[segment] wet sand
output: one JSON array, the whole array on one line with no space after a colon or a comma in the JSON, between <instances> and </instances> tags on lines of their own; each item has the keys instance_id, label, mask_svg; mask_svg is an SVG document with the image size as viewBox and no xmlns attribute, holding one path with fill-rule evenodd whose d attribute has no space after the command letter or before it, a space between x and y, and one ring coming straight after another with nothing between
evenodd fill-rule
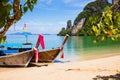
<instances>
[{"instance_id":1,"label":"wet sand","mask_svg":"<svg viewBox=\"0 0 120 80\"><path fill-rule=\"evenodd\" d=\"M62 63L48 63L50 64L44 63L32 64L28 67L25 68L21 67L0 67L0 80L93 80L93 78L94 78L98 75L104 76L113 75L119 72L120 72L120 55L115 55L117 56L113 56L105 57L97 59L81 61L74 61Z\"/></svg>"}]
</instances>

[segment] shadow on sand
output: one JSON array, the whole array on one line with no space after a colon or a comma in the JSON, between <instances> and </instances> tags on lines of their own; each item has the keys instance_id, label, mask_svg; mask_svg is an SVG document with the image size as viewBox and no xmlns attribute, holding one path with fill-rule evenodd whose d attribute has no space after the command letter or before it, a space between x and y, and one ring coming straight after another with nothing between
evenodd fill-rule
<instances>
[{"instance_id":1,"label":"shadow on sand","mask_svg":"<svg viewBox=\"0 0 120 80\"><path fill-rule=\"evenodd\" d=\"M25 68L34 67L38 67L49 66L47 65L51 64L53 63L49 63L43 62L45 63L37 62L39 63L32 62L31 61L27 67L19 66L13 65L15 66L0 66L0 68ZM71 62L69 61L64 61L58 60L54 60L53 64L54 63L62 63Z\"/></svg>"},{"instance_id":2,"label":"shadow on sand","mask_svg":"<svg viewBox=\"0 0 120 80\"><path fill-rule=\"evenodd\" d=\"M101 76L99 75L92 79L95 80L120 80L120 72L118 73L117 73L114 75L105 76Z\"/></svg>"}]
</instances>

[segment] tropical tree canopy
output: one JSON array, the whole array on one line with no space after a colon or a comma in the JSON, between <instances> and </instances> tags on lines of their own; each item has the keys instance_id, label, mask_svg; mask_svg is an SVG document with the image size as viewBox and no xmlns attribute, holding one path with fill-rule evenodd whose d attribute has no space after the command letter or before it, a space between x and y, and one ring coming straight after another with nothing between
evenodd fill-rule
<instances>
[{"instance_id":1,"label":"tropical tree canopy","mask_svg":"<svg viewBox=\"0 0 120 80\"><path fill-rule=\"evenodd\" d=\"M100 18L98 23L92 25L91 30L92 32L91 33L95 34L98 38L96 39L99 39L95 41L95 42L99 40L103 40L107 38L107 37L111 37L112 40L115 40L120 39L120 12L114 12L115 9L112 7L108 7L108 5L102 13L101 18Z\"/></svg>"},{"instance_id":2,"label":"tropical tree canopy","mask_svg":"<svg viewBox=\"0 0 120 80\"><path fill-rule=\"evenodd\" d=\"M32 11L34 7L34 6L37 2L37 0L0 0L0 43L3 43L5 40L6 39L5 34L11 26L13 24L20 20L23 15L29 10Z\"/></svg>"}]
</instances>

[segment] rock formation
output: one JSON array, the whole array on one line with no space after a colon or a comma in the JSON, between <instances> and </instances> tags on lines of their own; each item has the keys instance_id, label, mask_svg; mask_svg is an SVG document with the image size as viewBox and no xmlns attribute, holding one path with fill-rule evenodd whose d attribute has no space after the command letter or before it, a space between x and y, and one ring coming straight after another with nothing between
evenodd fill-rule
<instances>
[{"instance_id":1,"label":"rock formation","mask_svg":"<svg viewBox=\"0 0 120 80\"><path fill-rule=\"evenodd\" d=\"M67 26L66 30L71 28L72 26L72 21L70 20L67 21Z\"/></svg>"},{"instance_id":2,"label":"rock formation","mask_svg":"<svg viewBox=\"0 0 120 80\"><path fill-rule=\"evenodd\" d=\"M84 24L85 20L85 18L82 18L78 23L77 25L74 25L74 27L72 31L72 35L74 35L79 31L77 30L81 29Z\"/></svg>"}]
</instances>

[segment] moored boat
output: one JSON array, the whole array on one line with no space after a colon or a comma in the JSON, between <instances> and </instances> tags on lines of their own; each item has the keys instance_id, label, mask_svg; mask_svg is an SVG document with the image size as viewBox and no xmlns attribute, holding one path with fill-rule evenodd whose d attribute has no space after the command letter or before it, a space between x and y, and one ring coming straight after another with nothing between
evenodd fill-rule
<instances>
[{"instance_id":1,"label":"moored boat","mask_svg":"<svg viewBox=\"0 0 120 80\"><path fill-rule=\"evenodd\" d=\"M4 66L7 67L12 66L16 66L27 67L31 60L35 52L32 48L32 44L30 43L3 43L5 44L0 44L1 48L0 46L0 66Z\"/></svg>"},{"instance_id":2,"label":"moored boat","mask_svg":"<svg viewBox=\"0 0 120 80\"><path fill-rule=\"evenodd\" d=\"M43 51L39 51L39 53L38 58L39 56L38 62L53 62L55 59L59 54L61 50L59 49L61 48L55 48L57 49L52 49ZM35 61L34 57L35 59L35 54L32 60L32 62Z\"/></svg>"},{"instance_id":3,"label":"moored boat","mask_svg":"<svg viewBox=\"0 0 120 80\"><path fill-rule=\"evenodd\" d=\"M29 50L27 51L26 51L15 54L8 55L4 56L0 56L0 66L8 66L6 67L10 66L14 66L27 67L32 58L34 54L34 50Z\"/></svg>"},{"instance_id":4,"label":"moored boat","mask_svg":"<svg viewBox=\"0 0 120 80\"><path fill-rule=\"evenodd\" d=\"M60 52L64 52L63 51L64 46L68 39L69 35L66 35L64 38L62 45L60 47L53 49L43 51L39 51L37 57L38 55L38 61L37 62L53 62L57 56L58 56ZM36 62L36 55L34 55L33 59L30 61L35 61ZM36 45L36 49L39 45L39 37Z\"/></svg>"}]
</instances>

